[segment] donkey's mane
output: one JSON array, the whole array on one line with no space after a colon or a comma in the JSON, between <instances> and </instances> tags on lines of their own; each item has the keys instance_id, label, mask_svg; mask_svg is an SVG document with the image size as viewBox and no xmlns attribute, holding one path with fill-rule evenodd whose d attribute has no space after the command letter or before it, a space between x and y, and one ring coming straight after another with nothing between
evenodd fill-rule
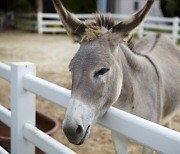
<instances>
[{"instance_id":1,"label":"donkey's mane","mask_svg":"<svg viewBox=\"0 0 180 154\"><path fill-rule=\"evenodd\" d=\"M99 27L103 27L107 29L108 30L109 30L115 26L116 22L114 18L107 15L103 16L105 15L99 13L95 15L96 25Z\"/></svg>"},{"instance_id":2,"label":"donkey's mane","mask_svg":"<svg viewBox=\"0 0 180 154\"><path fill-rule=\"evenodd\" d=\"M107 15L103 16L105 15L98 13L95 16L95 22L89 21L91 20L86 20L85 23L86 23L86 27L84 35L82 39L82 41L91 41L96 39L101 36L104 32L103 28L106 28L104 29L109 30L114 27L117 23L114 18ZM130 37L127 41L127 46L131 49L132 49L134 45L134 41L133 37Z\"/></svg>"}]
</instances>

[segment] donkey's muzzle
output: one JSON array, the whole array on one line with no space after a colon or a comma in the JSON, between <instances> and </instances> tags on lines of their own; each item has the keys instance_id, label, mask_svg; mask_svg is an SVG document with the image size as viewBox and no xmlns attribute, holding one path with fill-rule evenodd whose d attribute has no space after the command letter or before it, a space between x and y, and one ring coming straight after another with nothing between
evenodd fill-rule
<instances>
[{"instance_id":1,"label":"donkey's muzzle","mask_svg":"<svg viewBox=\"0 0 180 154\"><path fill-rule=\"evenodd\" d=\"M88 134L90 126L89 126L86 128L84 128L84 126L80 124L76 123L73 124L71 120L71 123L65 122L63 124L63 130L70 143L74 144L79 145L83 144Z\"/></svg>"},{"instance_id":2,"label":"donkey's muzzle","mask_svg":"<svg viewBox=\"0 0 180 154\"><path fill-rule=\"evenodd\" d=\"M88 128L87 128L85 133L82 139L81 140L77 145L79 145L83 144L86 137L87 137L89 130L90 126L89 124Z\"/></svg>"},{"instance_id":3,"label":"donkey's muzzle","mask_svg":"<svg viewBox=\"0 0 180 154\"><path fill-rule=\"evenodd\" d=\"M63 126L63 130L70 143L74 144L79 145L83 144L84 142L88 137L90 133L91 127L91 126L93 123L95 111L93 107L89 106L88 104L78 100L79 99L74 99L72 98L69 103L66 113L63 123L62 128Z\"/></svg>"}]
</instances>

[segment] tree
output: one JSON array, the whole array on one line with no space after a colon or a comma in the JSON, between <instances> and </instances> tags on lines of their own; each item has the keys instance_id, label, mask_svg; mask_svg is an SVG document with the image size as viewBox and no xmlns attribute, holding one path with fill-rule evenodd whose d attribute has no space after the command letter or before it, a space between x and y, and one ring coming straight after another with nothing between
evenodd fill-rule
<instances>
[{"instance_id":1,"label":"tree","mask_svg":"<svg viewBox=\"0 0 180 154\"><path fill-rule=\"evenodd\" d=\"M161 5L162 11L164 15L164 16L169 17L179 16L180 18L180 0L161 0Z\"/></svg>"},{"instance_id":2,"label":"tree","mask_svg":"<svg viewBox=\"0 0 180 154\"><path fill-rule=\"evenodd\" d=\"M77 13L91 13L96 11L96 0L61 0L63 4L70 12Z\"/></svg>"},{"instance_id":3,"label":"tree","mask_svg":"<svg viewBox=\"0 0 180 154\"><path fill-rule=\"evenodd\" d=\"M28 13L29 12L33 12L35 9L35 3L36 5L35 0L15 0L15 11L18 12L24 12Z\"/></svg>"}]
</instances>

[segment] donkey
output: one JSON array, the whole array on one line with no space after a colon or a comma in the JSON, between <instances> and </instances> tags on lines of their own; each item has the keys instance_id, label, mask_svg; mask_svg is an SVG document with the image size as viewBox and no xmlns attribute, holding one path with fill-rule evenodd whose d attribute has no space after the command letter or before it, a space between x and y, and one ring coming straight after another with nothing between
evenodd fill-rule
<instances>
[{"instance_id":1,"label":"donkey","mask_svg":"<svg viewBox=\"0 0 180 154\"><path fill-rule=\"evenodd\" d=\"M83 22L76 18L68 11L65 8L59 0L52 0L65 28L74 41L80 43L80 48L69 64L69 69L72 74L72 92L70 100L63 123L63 130L67 138L72 144L81 145L88 137L92 127L99 117L102 117L112 105L117 108L133 114L158 124L170 126L170 120L172 117L180 107L180 52L177 47L173 44L171 40L164 36L159 34L147 36L134 45L132 39L132 32L137 28L147 15L154 1L155 0L148 0L143 8L135 14L126 20L116 23L112 17L97 14L95 18L97 22L87 21ZM116 152L124 154L128 153L128 140L123 136L113 132L112 134ZM145 149L144 153L150 152L150 149Z\"/></svg>"}]
</instances>

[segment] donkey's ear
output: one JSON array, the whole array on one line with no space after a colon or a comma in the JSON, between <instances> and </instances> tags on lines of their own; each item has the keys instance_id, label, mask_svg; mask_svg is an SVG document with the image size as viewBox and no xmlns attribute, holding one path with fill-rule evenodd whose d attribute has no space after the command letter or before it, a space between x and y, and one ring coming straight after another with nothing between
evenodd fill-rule
<instances>
[{"instance_id":1,"label":"donkey's ear","mask_svg":"<svg viewBox=\"0 0 180 154\"><path fill-rule=\"evenodd\" d=\"M58 13L61 20L64 26L67 31L67 32L72 38L75 42L80 42L82 38L82 36L84 32L86 27L84 23L79 20L79 19L74 16L67 10L65 8L62 4L60 0L52 0L57 12Z\"/></svg>"},{"instance_id":2,"label":"donkey's ear","mask_svg":"<svg viewBox=\"0 0 180 154\"><path fill-rule=\"evenodd\" d=\"M115 35L115 38L119 38L120 40L118 41L121 41L129 36L130 33L136 28L137 28L144 19L148 13L154 1L155 0L148 0L143 8L135 14L127 19L121 22L114 26L111 30L112 34ZM121 36L118 36L119 35Z\"/></svg>"}]
</instances>

